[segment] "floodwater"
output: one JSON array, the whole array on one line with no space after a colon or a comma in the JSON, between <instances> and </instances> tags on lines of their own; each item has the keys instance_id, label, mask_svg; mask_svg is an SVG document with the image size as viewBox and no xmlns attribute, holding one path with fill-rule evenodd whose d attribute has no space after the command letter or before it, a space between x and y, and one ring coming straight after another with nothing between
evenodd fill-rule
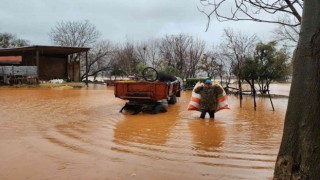
<instances>
[{"instance_id":1,"label":"floodwater","mask_svg":"<svg viewBox=\"0 0 320 180\"><path fill-rule=\"evenodd\" d=\"M186 110L192 91L183 91L177 103L168 107L168 112L154 115L148 114L132 115L128 112L118 112L126 102L113 96L113 87L98 85L87 88L74 89L0 89L0 179L90 179L220 179L272 179L275 162L281 139L284 119L288 98L272 98L275 109L273 112L269 99L265 98L257 98L257 111L253 110L253 98L245 96L243 100L243 107L239 109L239 101L237 97L231 95L228 100L231 109L217 112L214 121L208 119L204 120L199 118L199 112ZM279 85L279 89L287 91L291 85Z\"/></svg>"}]
</instances>

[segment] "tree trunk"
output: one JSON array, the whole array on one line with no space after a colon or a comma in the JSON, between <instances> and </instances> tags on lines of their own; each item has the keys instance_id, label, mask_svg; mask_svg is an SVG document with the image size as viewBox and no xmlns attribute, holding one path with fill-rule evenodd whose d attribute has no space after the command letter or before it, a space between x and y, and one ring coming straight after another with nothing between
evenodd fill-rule
<instances>
[{"instance_id":1,"label":"tree trunk","mask_svg":"<svg viewBox=\"0 0 320 180\"><path fill-rule=\"evenodd\" d=\"M254 99L254 109L256 112L256 92L254 83L254 79L252 77L252 84L250 84L251 86L252 91Z\"/></svg>"},{"instance_id":2,"label":"tree trunk","mask_svg":"<svg viewBox=\"0 0 320 180\"><path fill-rule=\"evenodd\" d=\"M274 175L274 179L320 179L320 109L320 24L320 0L308 0L304 2L304 6L300 37L298 45L293 58L293 80L291 86L290 94L287 111L285 119L283 136L275 167Z\"/></svg>"}]
</instances>

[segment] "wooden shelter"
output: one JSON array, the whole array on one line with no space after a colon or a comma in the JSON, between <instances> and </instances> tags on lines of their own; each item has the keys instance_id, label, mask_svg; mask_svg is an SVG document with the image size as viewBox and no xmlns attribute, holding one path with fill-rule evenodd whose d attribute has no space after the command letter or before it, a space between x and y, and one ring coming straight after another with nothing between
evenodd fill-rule
<instances>
[{"instance_id":1,"label":"wooden shelter","mask_svg":"<svg viewBox=\"0 0 320 180\"><path fill-rule=\"evenodd\" d=\"M6 77L15 77L19 76L21 78L35 77L39 80L47 81L53 79L67 79L71 81L77 82L81 82L80 73L80 58L85 57L86 65L86 69L88 62L88 52L90 48L69 47L57 46L27 46L29 47L10 48L0 49L0 75L3 79ZM85 53L85 56L79 56L81 53ZM75 61L74 57L78 57Z\"/></svg>"}]
</instances>

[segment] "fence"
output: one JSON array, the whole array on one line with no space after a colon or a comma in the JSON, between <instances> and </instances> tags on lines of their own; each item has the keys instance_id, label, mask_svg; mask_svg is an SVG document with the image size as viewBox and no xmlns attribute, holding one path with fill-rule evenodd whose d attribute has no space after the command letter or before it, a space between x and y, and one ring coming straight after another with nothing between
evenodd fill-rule
<instances>
[{"instance_id":1,"label":"fence","mask_svg":"<svg viewBox=\"0 0 320 180\"><path fill-rule=\"evenodd\" d=\"M0 66L0 76L17 76L15 75L24 76L37 76L37 66Z\"/></svg>"},{"instance_id":2,"label":"fence","mask_svg":"<svg viewBox=\"0 0 320 180\"><path fill-rule=\"evenodd\" d=\"M37 66L0 66L0 84L24 84L38 84Z\"/></svg>"}]
</instances>

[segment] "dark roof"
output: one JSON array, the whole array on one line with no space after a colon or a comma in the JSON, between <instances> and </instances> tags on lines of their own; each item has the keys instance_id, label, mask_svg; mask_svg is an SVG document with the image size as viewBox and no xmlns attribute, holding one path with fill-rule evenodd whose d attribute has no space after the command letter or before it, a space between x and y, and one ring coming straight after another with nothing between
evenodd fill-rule
<instances>
[{"instance_id":1,"label":"dark roof","mask_svg":"<svg viewBox=\"0 0 320 180\"><path fill-rule=\"evenodd\" d=\"M8 48L0 49L0 56L21 56L27 54L31 54L37 51L38 50L40 55L67 55L76 53L85 52L90 50L90 48L82 47L83 48L78 47L74 47L54 46L41 46L35 45L37 46L33 46L14 48Z\"/></svg>"}]
</instances>

